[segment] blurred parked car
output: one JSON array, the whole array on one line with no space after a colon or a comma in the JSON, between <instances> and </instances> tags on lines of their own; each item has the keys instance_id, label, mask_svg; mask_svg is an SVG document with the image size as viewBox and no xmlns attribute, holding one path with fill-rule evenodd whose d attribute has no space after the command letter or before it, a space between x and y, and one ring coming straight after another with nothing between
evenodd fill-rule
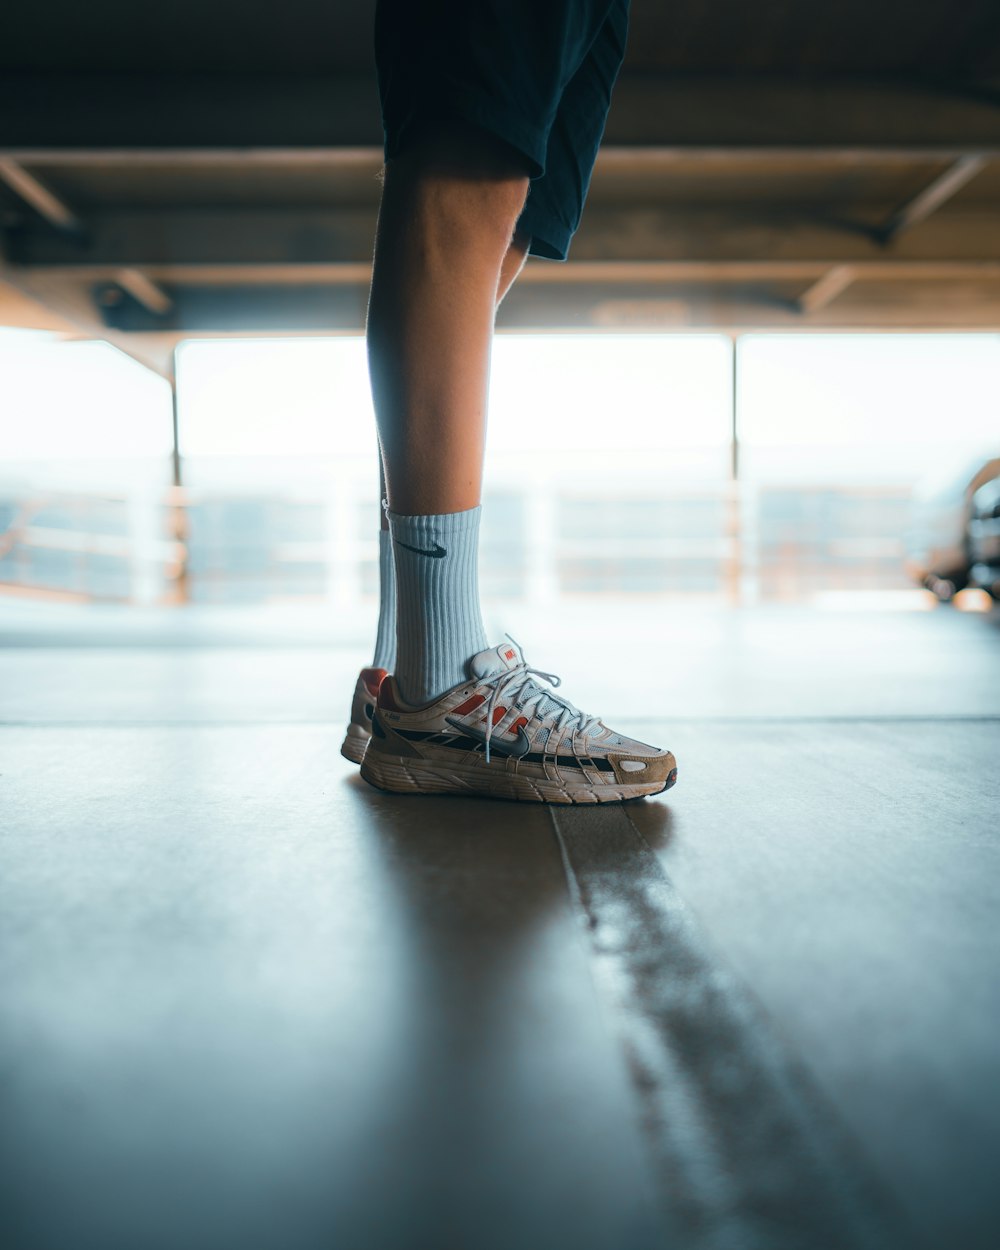
<instances>
[{"instance_id":1,"label":"blurred parked car","mask_svg":"<svg viewBox=\"0 0 1000 1250\"><path fill-rule=\"evenodd\" d=\"M912 578L932 591L941 601L948 601L959 591L969 586L979 586L1000 600L1000 457L968 465L945 480L921 485L915 490L910 527L906 540L906 568Z\"/></svg>"},{"instance_id":2,"label":"blurred parked car","mask_svg":"<svg viewBox=\"0 0 1000 1250\"><path fill-rule=\"evenodd\" d=\"M1000 469L991 478L976 489L972 497L968 529L968 536L971 580L988 591L994 599L1000 600Z\"/></svg>"}]
</instances>

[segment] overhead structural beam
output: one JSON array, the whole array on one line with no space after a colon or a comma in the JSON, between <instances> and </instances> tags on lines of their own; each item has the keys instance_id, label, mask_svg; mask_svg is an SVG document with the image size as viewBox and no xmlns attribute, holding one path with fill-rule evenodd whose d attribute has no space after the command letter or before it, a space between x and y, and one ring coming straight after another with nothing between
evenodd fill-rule
<instances>
[{"instance_id":1,"label":"overhead structural beam","mask_svg":"<svg viewBox=\"0 0 1000 1250\"><path fill-rule=\"evenodd\" d=\"M32 207L53 227L66 232L80 232L81 223L70 208L16 160L0 156L0 179L24 201Z\"/></svg>"},{"instance_id":2,"label":"overhead structural beam","mask_svg":"<svg viewBox=\"0 0 1000 1250\"><path fill-rule=\"evenodd\" d=\"M212 209L105 210L88 213L86 240L81 241L47 230L22 230L8 240L8 259L19 266L96 266L137 269L157 282L175 266L309 266L330 263L370 266L375 220L375 208L224 208ZM834 265L886 260L886 252L869 231L812 219L801 211L680 206L668 212L653 206L612 206L594 202L584 219L572 251L573 262L725 262L768 261L820 263L820 272ZM977 210L934 214L919 231L904 234L893 250L893 260L1000 261L1000 236L993 211ZM858 219L878 220L872 210L857 206Z\"/></svg>"},{"instance_id":3,"label":"overhead structural beam","mask_svg":"<svg viewBox=\"0 0 1000 1250\"><path fill-rule=\"evenodd\" d=\"M778 260L572 261L559 265L542 262L529 263L518 278L518 286L713 284L776 282L810 282L810 286L797 300L803 311L815 311L832 301L855 280L996 280L1000 275L1000 261L895 259L833 264L825 260ZM152 265L139 277L166 302L138 299L151 313L166 314L174 300L156 284L165 280L173 286L196 289L318 287L367 287L371 277L370 264L319 263L315 264L187 265ZM126 271L108 265L14 267L12 271L67 283L115 282L124 287L121 276Z\"/></svg>"},{"instance_id":4,"label":"overhead structural beam","mask_svg":"<svg viewBox=\"0 0 1000 1250\"><path fill-rule=\"evenodd\" d=\"M813 280L813 292L823 284L824 289L814 294L810 302L813 310L826 305L855 280L936 280L941 281L1000 280L1000 261L959 260L955 261L905 260L862 261L831 266L829 261L813 260L786 261L778 260L715 261L591 261L569 262L564 265L529 264L518 279L518 285L628 284L632 285L683 284L716 285Z\"/></svg>"},{"instance_id":5,"label":"overhead structural beam","mask_svg":"<svg viewBox=\"0 0 1000 1250\"><path fill-rule=\"evenodd\" d=\"M848 265L836 265L831 267L798 297L798 309L804 314L814 313L824 308L853 283L857 274L856 268Z\"/></svg>"},{"instance_id":6,"label":"overhead structural beam","mask_svg":"<svg viewBox=\"0 0 1000 1250\"><path fill-rule=\"evenodd\" d=\"M961 156L921 191L892 214L877 233L885 243L895 239L904 231L926 220L971 181L988 163L988 159L984 154L977 153Z\"/></svg>"},{"instance_id":7,"label":"overhead structural beam","mask_svg":"<svg viewBox=\"0 0 1000 1250\"><path fill-rule=\"evenodd\" d=\"M8 148L0 150L0 159L11 159L32 167L61 166L79 168L99 167L112 169L144 167L173 170L178 168L217 169L229 167L246 168L283 169L290 166L297 169L376 170L384 163L382 147L353 145L334 147L312 147L264 148L260 147L178 148L125 147L119 148ZM927 159L942 158L939 150ZM912 160L912 154L901 154L902 159Z\"/></svg>"},{"instance_id":8,"label":"overhead structural beam","mask_svg":"<svg viewBox=\"0 0 1000 1250\"><path fill-rule=\"evenodd\" d=\"M901 146L890 143L860 147L848 144L822 146L784 144L780 145L754 144L732 145L707 142L703 144L667 144L627 145L603 142L597 157L595 173L618 174L634 176L655 173L679 165L709 169L784 162L812 169L819 167L882 167L888 165L953 162L967 153L967 145ZM976 155L994 159L1000 157L999 146L990 153L977 151ZM34 163L33 152L24 156L25 163ZM52 159L52 164L62 164L60 160Z\"/></svg>"},{"instance_id":9,"label":"overhead structural beam","mask_svg":"<svg viewBox=\"0 0 1000 1250\"><path fill-rule=\"evenodd\" d=\"M227 168L371 170L376 173L383 162L382 148L362 144L336 147L180 147L152 148L140 146L110 147L0 147L0 160L8 159L33 168L57 167L115 169L223 169ZM596 171L610 174L642 175L679 164L712 166L784 160L807 166L845 166L953 162L966 153L965 144L929 146L876 145L867 147L791 145L780 146L673 143L625 145L606 142L598 153ZM1000 135L994 152L975 152L986 159L1000 159Z\"/></svg>"},{"instance_id":10,"label":"overhead structural beam","mask_svg":"<svg viewBox=\"0 0 1000 1250\"><path fill-rule=\"evenodd\" d=\"M114 281L151 313L164 316L172 309L173 302L170 296L146 274L135 268L121 268L114 274Z\"/></svg>"},{"instance_id":11,"label":"overhead structural beam","mask_svg":"<svg viewBox=\"0 0 1000 1250\"><path fill-rule=\"evenodd\" d=\"M577 281L527 279L519 282L501 309L501 324L507 328L622 328L649 326L782 329L812 331L824 328L1000 329L1000 263L927 266L886 262L881 266L857 266L855 286L804 318L788 291L818 280L830 266L816 265L798 281L775 285L766 281L690 281L693 269L661 270L662 285L629 282L627 268L616 264L602 275L598 265L584 265ZM328 285L179 286L172 291L173 307L167 316L154 315L132 299L106 307L104 324L98 322L92 299L94 285L75 273L8 271L0 263L0 278L11 279L65 321L74 322L82 336L105 339L169 379L171 348L181 338L202 335L359 333L365 322L366 291L361 285ZM535 266L545 274L566 275L576 266ZM887 277L912 278L912 283L881 281Z\"/></svg>"},{"instance_id":12,"label":"overhead structural beam","mask_svg":"<svg viewBox=\"0 0 1000 1250\"><path fill-rule=\"evenodd\" d=\"M67 282L49 274L32 274L8 265L0 258L0 283L5 283L49 311L75 333L72 337L84 340L104 340L145 367L169 380L169 353L173 347L172 336L153 333L137 336L109 329L100 319L85 285ZM169 347L166 352L163 343L169 339Z\"/></svg>"},{"instance_id":13,"label":"overhead structural beam","mask_svg":"<svg viewBox=\"0 0 1000 1250\"><path fill-rule=\"evenodd\" d=\"M1000 330L1000 271L994 282L916 283L910 286L859 283L842 297L805 319L790 300L759 286L740 285L648 288L642 297L630 285L578 285L567 288L552 284L518 285L504 303L502 322L506 327L596 327L625 328L641 324L722 326L749 325L813 329L828 325L854 326L987 327ZM180 337L202 334L250 334L282 332L359 332L365 323L365 293L357 288L308 286L255 290L251 298L238 289L181 289L176 292L174 313L166 320L166 331ZM164 319L153 317L132 301L108 308L109 326L126 338L134 334L140 339L164 327Z\"/></svg>"}]
</instances>

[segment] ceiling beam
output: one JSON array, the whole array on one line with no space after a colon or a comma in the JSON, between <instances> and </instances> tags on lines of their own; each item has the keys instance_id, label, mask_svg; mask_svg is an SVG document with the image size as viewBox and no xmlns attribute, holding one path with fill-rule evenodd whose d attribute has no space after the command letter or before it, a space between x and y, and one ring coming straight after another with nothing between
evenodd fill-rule
<instances>
[{"instance_id":1,"label":"ceiling beam","mask_svg":"<svg viewBox=\"0 0 1000 1250\"><path fill-rule=\"evenodd\" d=\"M173 302L170 296L146 274L136 268L121 268L115 271L113 281L151 313L162 316L170 312Z\"/></svg>"},{"instance_id":2,"label":"ceiling beam","mask_svg":"<svg viewBox=\"0 0 1000 1250\"><path fill-rule=\"evenodd\" d=\"M899 146L885 145L858 147L833 145L821 146L785 144L781 146L754 144L736 146L720 144L686 145L660 143L647 145L621 145L605 140L598 153L596 169L612 177L616 174L635 176L669 170L671 166L683 165L686 170L695 165L711 168L723 166L777 162L793 163L798 166L847 168L895 165L932 164L956 160L965 153L966 145L932 146ZM25 157L26 163L32 163L34 153ZM987 155L1000 156L999 147Z\"/></svg>"},{"instance_id":3,"label":"ceiling beam","mask_svg":"<svg viewBox=\"0 0 1000 1250\"><path fill-rule=\"evenodd\" d=\"M959 157L916 195L896 210L878 231L880 238L886 243L896 238L905 230L925 221L980 173L989 164L989 158L980 152Z\"/></svg>"},{"instance_id":4,"label":"ceiling beam","mask_svg":"<svg viewBox=\"0 0 1000 1250\"><path fill-rule=\"evenodd\" d=\"M860 202L836 217L832 212L767 203L738 207L677 205L616 207L596 202L591 205L574 240L572 255L576 261L618 260L791 261L825 262L825 266L886 259L885 249L872 228L884 217L884 207ZM1000 218L991 204L932 215L919 230L903 234L894 244L893 257L900 260L971 261L1000 259Z\"/></svg>"},{"instance_id":5,"label":"ceiling beam","mask_svg":"<svg viewBox=\"0 0 1000 1250\"><path fill-rule=\"evenodd\" d=\"M613 329L717 330L735 333L752 329L779 331L979 330L1000 331L1000 292L983 284L965 282L952 284L915 284L911 287L859 283L845 290L841 297L807 317L802 316L795 299L752 287L675 288L659 293L650 287L645 297L628 288L573 288L570 292L556 287L514 287L501 306L498 325L504 330Z\"/></svg>"},{"instance_id":6,"label":"ceiling beam","mask_svg":"<svg viewBox=\"0 0 1000 1250\"><path fill-rule=\"evenodd\" d=\"M500 309L500 328L509 330L636 329L806 330L843 329L1000 330L1000 266L982 271L970 266L937 269L933 278L909 265L910 283L885 280L888 263L881 273L872 268L837 297L803 317L796 295L802 284L780 278L713 283L690 281L691 272L675 271L676 281L641 285L628 281L619 265L612 270L621 281L607 281L589 265L589 280L565 283L526 280L530 266ZM0 280L11 280L84 338L104 339L168 379L176 342L189 337L360 333L363 327L367 291L363 285L181 288L172 292L174 305L167 317L154 316L135 301L123 301L110 311L111 325L98 324L92 300L92 285L72 274L48 273L15 274L3 269ZM566 272L573 266L538 265L539 270Z\"/></svg>"},{"instance_id":7,"label":"ceiling beam","mask_svg":"<svg viewBox=\"0 0 1000 1250\"><path fill-rule=\"evenodd\" d=\"M26 203L30 205L49 225L59 230L69 232L80 232L81 223L72 210L34 175L26 170L22 164L10 157L0 156L0 179Z\"/></svg>"},{"instance_id":8,"label":"ceiling beam","mask_svg":"<svg viewBox=\"0 0 1000 1250\"><path fill-rule=\"evenodd\" d=\"M965 275L961 280L908 284L859 281L804 319L793 292L754 284L634 286L626 284L517 284L501 308L500 327L510 329L627 328L648 325L719 327L821 328L825 326L921 328L1000 328L1000 269L991 284ZM188 288L175 291L175 307L166 328L178 338L201 334L358 333L363 329L366 300L364 288L310 286L304 287L234 289ZM114 329L122 338L134 333L140 339L164 324L134 303L113 308Z\"/></svg>"},{"instance_id":9,"label":"ceiling beam","mask_svg":"<svg viewBox=\"0 0 1000 1250\"><path fill-rule=\"evenodd\" d=\"M798 307L803 314L813 314L825 308L854 282L858 274L858 266L837 265L829 268L798 297Z\"/></svg>"},{"instance_id":10,"label":"ceiling beam","mask_svg":"<svg viewBox=\"0 0 1000 1250\"><path fill-rule=\"evenodd\" d=\"M0 151L0 159L6 158L40 168L48 167L130 169L139 166L172 170L180 168L268 168L280 169L284 167L357 170L376 169L382 165L382 148L371 146L286 148L236 147L214 148L152 148L143 146L119 148L7 148Z\"/></svg>"},{"instance_id":11,"label":"ceiling beam","mask_svg":"<svg viewBox=\"0 0 1000 1250\"><path fill-rule=\"evenodd\" d=\"M0 147L0 157L40 169L59 167L75 169L120 169L151 168L172 170L193 169L328 169L377 172L383 161L382 147L360 145L335 147L183 147L151 148L147 146L115 147ZM958 160L965 152L966 144L941 146L780 146L659 143L625 146L605 141L597 157L596 169L611 178L617 174L641 175L695 162L709 166L727 165L738 162L790 161L808 166L880 166L888 164L938 163ZM991 152L971 155L1000 158L1000 140Z\"/></svg>"},{"instance_id":12,"label":"ceiling beam","mask_svg":"<svg viewBox=\"0 0 1000 1250\"><path fill-rule=\"evenodd\" d=\"M597 261L570 261L560 266L543 261L531 261L519 276L518 285L559 287L592 284L626 283L638 286L684 283L723 284L731 283L808 281L813 284L800 298L807 311L823 306L856 280L898 281L995 280L1000 276L1000 261L879 259L832 265L826 260L763 260ZM367 287L371 277L371 265L327 263L310 264L150 265L143 274L134 273L159 293L147 300L129 291L150 313L168 313L172 297L156 284L196 288ZM128 271L109 265L53 266L12 267L12 271L59 281L100 284L112 282L129 290L121 276Z\"/></svg>"},{"instance_id":13,"label":"ceiling beam","mask_svg":"<svg viewBox=\"0 0 1000 1250\"><path fill-rule=\"evenodd\" d=\"M250 262L265 263L307 262L330 260L371 263L376 218L372 208L298 209L266 209L235 207L203 210L169 209L92 211L88 216L87 237L80 240L63 239L38 230L23 229L7 233L7 255L17 264L114 264L153 273L156 265L167 261L186 264Z\"/></svg>"},{"instance_id":14,"label":"ceiling beam","mask_svg":"<svg viewBox=\"0 0 1000 1250\"><path fill-rule=\"evenodd\" d=\"M24 291L6 281L0 265L0 327L6 327L47 331L63 336L76 333L76 328L37 299L26 295Z\"/></svg>"},{"instance_id":15,"label":"ceiling beam","mask_svg":"<svg viewBox=\"0 0 1000 1250\"><path fill-rule=\"evenodd\" d=\"M74 337L87 340L105 341L168 381L171 377L172 364L173 336L167 340L156 334L135 335L108 327L100 318L87 286L51 275L26 273L0 260L0 281L17 291L24 297L47 310Z\"/></svg>"},{"instance_id":16,"label":"ceiling beam","mask_svg":"<svg viewBox=\"0 0 1000 1250\"><path fill-rule=\"evenodd\" d=\"M208 210L130 210L89 212L86 238L75 239L28 227L7 233L7 255L10 262L27 267L138 268L154 281L166 280L179 267L371 265L375 216L370 208L312 209L222 209ZM766 204L747 209L613 206L594 203L586 214L573 246L573 262L652 264L692 261L703 263L797 262L820 266L819 274L834 265L886 261L886 251L873 236L871 222L878 220L879 208L858 206L856 222L816 221L803 212ZM894 243L892 259L903 261L966 262L1000 260L1000 218L990 207L936 212L917 230L903 233Z\"/></svg>"}]
</instances>

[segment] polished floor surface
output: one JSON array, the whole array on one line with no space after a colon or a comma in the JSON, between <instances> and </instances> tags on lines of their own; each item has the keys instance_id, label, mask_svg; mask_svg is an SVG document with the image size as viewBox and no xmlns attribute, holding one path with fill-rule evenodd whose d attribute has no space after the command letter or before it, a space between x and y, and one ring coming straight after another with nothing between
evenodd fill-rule
<instances>
[{"instance_id":1,"label":"polished floor surface","mask_svg":"<svg viewBox=\"0 0 1000 1250\"><path fill-rule=\"evenodd\" d=\"M628 638L610 614L591 611L567 646L557 621L503 621L539 666L563 672L569 698L679 755L680 783L665 798L601 810L564 810L462 799L401 799L371 791L337 752L360 647L322 624L243 617L42 613L17 607L0 615L0 1223L10 1250L653 1250L840 1250L994 1245L1000 1124L1000 622L995 614L638 611Z\"/></svg>"}]
</instances>

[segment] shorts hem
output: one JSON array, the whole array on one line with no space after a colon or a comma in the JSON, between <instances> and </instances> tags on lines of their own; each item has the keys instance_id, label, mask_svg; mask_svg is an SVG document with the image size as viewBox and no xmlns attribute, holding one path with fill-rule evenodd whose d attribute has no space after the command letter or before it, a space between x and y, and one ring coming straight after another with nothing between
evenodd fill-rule
<instances>
[{"instance_id":1,"label":"shorts hem","mask_svg":"<svg viewBox=\"0 0 1000 1250\"><path fill-rule=\"evenodd\" d=\"M529 255L557 261L566 261L575 231L542 213L533 213L529 194L529 200L517 223L517 230L530 236Z\"/></svg>"},{"instance_id":2,"label":"shorts hem","mask_svg":"<svg viewBox=\"0 0 1000 1250\"><path fill-rule=\"evenodd\" d=\"M567 259L572 235L566 235L564 240L559 243L552 243L540 235L532 234L528 255L560 262L565 262Z\"/></svg>"},{"instance_id":3,"label":"shorts hem","mask_svg":"<svg viewBox=\"0 0 1000 1250\"><path fill-rule=\"evenodd\" d=\"M384 152L386 161L401 153L421 119L445 117L465 121L490 133L524 157L528 165L527 174L530 180L544 176L548 136L548 127L544 132L512 115L493 100L472 88L449 82L445 89L428 98L420 109L411 110L400 124L386 129Z\"/></svg>"}]
</instances>

